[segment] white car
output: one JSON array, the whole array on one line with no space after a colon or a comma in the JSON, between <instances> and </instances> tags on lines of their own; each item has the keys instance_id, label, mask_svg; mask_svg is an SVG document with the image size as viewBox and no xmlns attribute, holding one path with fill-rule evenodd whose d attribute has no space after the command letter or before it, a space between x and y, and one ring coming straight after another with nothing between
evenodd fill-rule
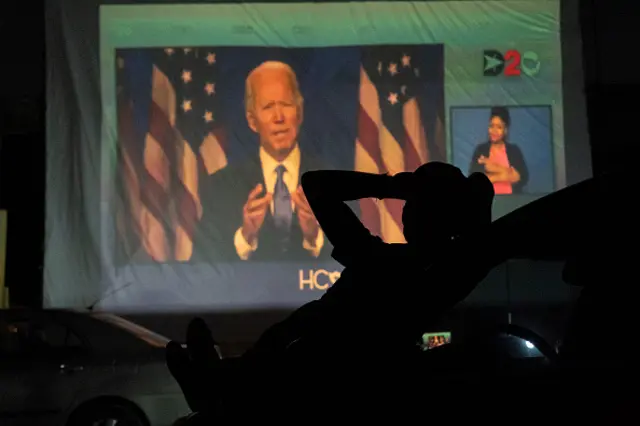
<instances>
[{"instance_id":1,"label":"white car","mask_svg":"<svg viewBox=\"0 0 640 426\"><path fill-rule=\"evenodd\" d=\"M166 368L164 350L168 339L117 316L104 313L87 313L65 310L0 310L0 426L24 425L73 426L117 425L122 426L169 426L178 418L190 413L179 387Z\"/></svg>"}]
</instances>

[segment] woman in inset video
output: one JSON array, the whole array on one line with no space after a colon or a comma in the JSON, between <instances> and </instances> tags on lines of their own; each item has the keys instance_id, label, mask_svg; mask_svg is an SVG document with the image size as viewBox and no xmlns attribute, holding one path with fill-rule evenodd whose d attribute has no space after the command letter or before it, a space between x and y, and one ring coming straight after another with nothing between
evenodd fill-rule
<instances>
[{"instance_id":1,"label":"woman in inset video","mask_svg":"<svg viewBox=\"0 0 640 426\"><path fill-rule=\"evenodd\" d=\"M518 146L508 142L508 132L511 121L508 109L504 107L492 107L488 130L488 141L477 146L473 155L469 169L469 174L476 172L484 173L493 184L496 195L515 194L522 193L523 187L528 183L528 170L522 153Z\"/></svg>"}]
</instances>

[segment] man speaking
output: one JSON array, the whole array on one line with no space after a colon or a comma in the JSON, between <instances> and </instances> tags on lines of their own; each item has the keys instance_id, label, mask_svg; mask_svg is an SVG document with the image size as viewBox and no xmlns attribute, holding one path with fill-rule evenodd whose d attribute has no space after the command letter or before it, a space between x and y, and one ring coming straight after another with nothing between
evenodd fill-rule
<instances>
[{"instance_id":1,"label":"man speaking","mask_svg":"<svg viewBox=\"0 0 640 426\"><path fill-rule=\"evenodd\" d=\"M245 86L245 109L248 125L259 137L258 157L239 165L230 165L202 181L200 194L203 205L203 214L196 237L194 252L194 260L214 262L240 260L265 261L297 261L310 260L320 257L324 243L324 237L299 184L300 176L305 172L323 167L301 153L298 143L299 130L303 119L303 98L300 92L296 75L290 66L281 62L269 61L261 64L249 73Z\"/></svg>"}]
</instances>

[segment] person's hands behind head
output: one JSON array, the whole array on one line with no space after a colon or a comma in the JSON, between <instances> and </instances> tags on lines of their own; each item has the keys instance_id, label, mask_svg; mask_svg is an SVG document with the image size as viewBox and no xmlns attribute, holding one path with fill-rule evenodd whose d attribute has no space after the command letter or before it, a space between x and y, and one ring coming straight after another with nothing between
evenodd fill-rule
<instances>
[{"instance_id":1,"label":"person's hands behind head","mask_svg":"<svg viewBox=\"0 0 640 426\"><path fill-rule=\"evenodd\" d=\"M438 162L430 162L421 166L413 173L414 177L413 194L414 199L421 204L430 204L432 210L435 205L439 206L437 210L445 213L447 209L455 209L455 205L460 203L465 193L468 186L464 175L460 169L450 164Z\"/></svg>"},{"instance_id":2,"label":"person's hands behind head","mask_svg":"<svg viewBox=\"0 0 640 426\"><path fill-rule=\"evenodd\" d=\"M476 231L483 225L488 225L491 221L491 209L494 191L493 186L487 177L482 173L473 174L467 178L460 169L450 164L436 162L432 162L419 167L414 173L414 188L415 194L411 200L411 211L407 211L408 202L403 213L403 223L411 228L411 221L416 227L425 226L429 228L421 231L414 229L415 233L428 235L432 238L439 236L443 238L453 237Z\"/></svg>"},{"instance_id":3,"label":"person's hands behind head","mask_svg":"<svg viewBox=\"0 0 640 426\"><path fill-rule=\"evenodd\" d=\"M194 318L188 326L186 340L186 348L174 341L169 342L166 348L166 361L170 372L179 385L191 410L197 412L209 409L217 403L221 396L221 390L219 373L221 360L216 348L216 344L206 323L201 318Z\"/></svg>"},{"instance_id":4,"label":"person's hands behind head","mask_svg":"<svg viewBox=\"0 0 640 426\"><path fill-rule=\"evenodd\" d=\"M437 162L428 162L417 168L413 174L415 176L416 184L420 190L438 188L449 187L453 190L461 185L464 180L465 176L459 168L447 163Z\"/></svg>"},{"instance_id":5,"label":"person's hands behind head","mask_svg":"<svg viewBox=\"0 0 640 426\"><path fill-rule=\"evenodd\" d=\"M402 200L406 200L413 197L415 193L416 189L416 180L414 174L411 172L400 172L392 176L392 184L394 197Z\"/></svg>"}]
</instances>

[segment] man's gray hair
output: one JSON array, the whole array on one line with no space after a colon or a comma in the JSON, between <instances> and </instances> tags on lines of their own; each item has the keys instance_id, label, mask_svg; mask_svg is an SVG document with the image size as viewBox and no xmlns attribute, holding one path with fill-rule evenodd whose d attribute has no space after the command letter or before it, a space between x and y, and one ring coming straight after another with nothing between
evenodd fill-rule
<instances>
[{"instance_id":1,"label":"man's gray hair","mask_svg":"<svg viewBox=\"0 0 640 426\"><path fill-rule=\"evenodd\" d=\"M278 70L283 72L286 76L294 95L294 100L297 107L301 112L303 105L303 97L300 91L296 75L292 68L288 64L277 61L266 61L261 64L250 72L245 83L245 112L252 112L255 105L255 96L253 83L254 77L263 71L270 70Z\"/></svg>"}]
</instances>

